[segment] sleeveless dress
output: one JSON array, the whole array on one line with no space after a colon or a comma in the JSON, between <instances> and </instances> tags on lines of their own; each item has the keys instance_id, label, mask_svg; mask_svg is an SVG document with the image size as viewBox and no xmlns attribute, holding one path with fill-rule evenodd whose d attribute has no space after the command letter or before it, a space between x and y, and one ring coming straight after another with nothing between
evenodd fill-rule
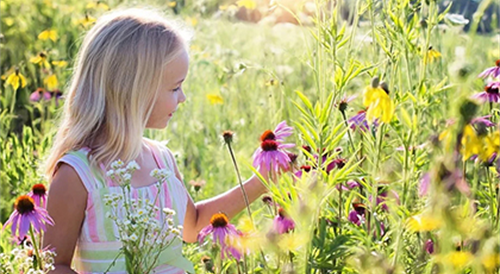
<instances>
[{"instance_id":1,"label":"sleeveless dress","mask_svg":"<svg viewBox=\"0 0 500 274\"><path fill-rule=\"evenodd\" d=\"M119 256L113 267L108 268L117 256L122 245L118 237L118 229L112 220L106 217L106 213L111 211L104 201L105 195L115 193L122 194L121 187L108 178L103 178L99 173L91 169L87 156L90 150L86 147L76 151L71 151L64 155L58 162L67 164L73 167L79 176L88 193L86 210L73 260L73 267L79 274L87 274L104 273L107 269L109 274L126 274L125 259L123 255ZM157 184L141 187L131 187L130 193L132 198L148 199L153 202L157 194L156 205L161 211L156 217L162 222L164 217L161 209L166 208L174 209L177 213L173 217L175 226L182 225L185 217L188 194L183 184L176 176L172 175L164 181ZM193 264L182 256L182 241L176 238L160 255L157 266L152 273L169 274L194 273ZM157 142L148 139L145 143L151 150L158 167L168 169L174 174L174 161L168 149Z\"/></svg>"}]
</instances>

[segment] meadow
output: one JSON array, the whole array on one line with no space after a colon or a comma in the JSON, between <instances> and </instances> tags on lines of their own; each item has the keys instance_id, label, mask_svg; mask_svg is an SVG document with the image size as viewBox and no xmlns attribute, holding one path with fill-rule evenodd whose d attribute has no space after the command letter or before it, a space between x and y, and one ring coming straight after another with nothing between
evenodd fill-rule
<instances>
[{"instance_id":1,"label":"meadow","mask_svg":"<svg viewBox=\"0 0 500 274\"><path fill-rule=\"evenodd\" d=\"M174 153L185 183L195 201L211 197L237 185L238 180L222 133L227 130L235 132L232 144L243 178L248 178L254 172L252 156L262 134L284 120L295 130L286 140L297 145L288 151L297 155L291 170L268 184L270 191L267 199L251 204L252 218L244 211L230 221L248 237L242 242L244 259L221 259L210 243L185 244L185 256L195 264L196 273L497 273L500 269L500 148L499 107L500 71L500 39L498 28L488 34L477 34L481 15L494 1L481 0L468 32L462 31L467 19L449 13L440 1L372 0L294 2L241 0L237 2L197 1L147 1L1 0L0 5L1 20L0 167L0 223L6 223L18 196L29 192L34 184L48 184L41 171L44 158L50 149L75 56L86 30L107 10L126 6L149 5L158 8L193 32L190 48L190 69L184 89L187 97L165 130L146 130L146 137L164 142ZM294 223L294 230L268 236L279 206ZM15 246L9 228L0 232L0 253L9 253ZM257 11L265 18L257 22L242 21ZM295 24L278 22L285 13ZM477 76L491 66L493 73L484 77Z\"/></svg>"}]
</instances>

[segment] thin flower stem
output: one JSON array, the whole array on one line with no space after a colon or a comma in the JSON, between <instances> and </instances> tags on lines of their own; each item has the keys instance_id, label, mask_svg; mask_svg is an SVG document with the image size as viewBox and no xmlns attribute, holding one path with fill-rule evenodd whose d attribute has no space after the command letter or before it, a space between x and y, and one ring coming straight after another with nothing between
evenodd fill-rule
<instances>
[{"instance_id":1,"label":"thin flower stem","mask_svg":"<svg viewBox=\"0 0 500 274\"><path fill-rule=\"evenodd\" d=\"M351 146L352 152L355 152L355 149L352 137L349 129L347 130L349 142ZM341 112L344 120L345 125L349 128L349 126L347 118L345 114L345 111L342 110Z\"/></svg>"},{"instance_id":2,"label":"thin flower stem","mask_svg":"<svg viewBox=\"0 0 500 274\"><path fill-rule=\"evenodd\" d=\"M38 269L43 270L42 265L41 258L39 254L39 251L38 246L36 242L36 239L35 234L34 234L32 225L30 224L29 232L31 237L32 242L34 250L35 250L36 257L36 261L38 266Z\"/></svg>"},{"instance_id":3,"label":"thin flower stem","mask_svg":"<svg viewBox=\"0 0 500 274\"><path fill-rule=\"evenodd\" d=\"M231 157L237 176L238 180L242 193L244 197L245 204L249 215L249 217L252 223L253 226L254 224L252 216L248 199L248 197L244 188L239 170L230 142L227 142L228 149L230 153Z\"/></svg>"}]
</instances>

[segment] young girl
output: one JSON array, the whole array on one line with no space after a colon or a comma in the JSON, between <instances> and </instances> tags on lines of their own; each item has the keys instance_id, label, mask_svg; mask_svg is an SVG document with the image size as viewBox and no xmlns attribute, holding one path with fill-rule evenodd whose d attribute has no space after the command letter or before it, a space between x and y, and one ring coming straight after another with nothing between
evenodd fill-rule
<instances>
[{"instance_id":1,"label":"young girl","mask_svg":"<svg viewBox=\"0 0 500 274\"><path fill-rule=\"evenodd\" d=\"M184 34L156 12L139 9L130 9L110 13L100 18L86 36L77 58L73 77L67 94L62 121L47 162L47 174L51 180L47 208L56 225L47 227L43 246L54 248L56 253L54 273L103 273L115 258L121 246L119 238L115 235L112 221L105 217L103 197L107 194L120 192L120 187L113 184L104 174L114 160L121 159L126 162L135 160L140 167L131 178L132 196L154 199L158 191L155 179L149 175L151 170L158 168L168 168L176 174L159 185L159 208L169 207L176 210L175 223L184 227L182 235L185 242L195 242L199 231L208 224L213 214L223 210L230 218L246 207L240 188L236 187L216 197L195 204L184 187L181 176L170 151L157 142L143 138L145 128L163 129L174 116L178 105L186 100L182 85L188 70L187 40ZM153 273L178 273L193 272L193 265L181 255L182 243L170 245L168 258L162 260ZM249 200L253 201L267 190L254 175L244 185ZM124 258L119 258L109 273L125 273Z\"/></svg>"}]
</instances>

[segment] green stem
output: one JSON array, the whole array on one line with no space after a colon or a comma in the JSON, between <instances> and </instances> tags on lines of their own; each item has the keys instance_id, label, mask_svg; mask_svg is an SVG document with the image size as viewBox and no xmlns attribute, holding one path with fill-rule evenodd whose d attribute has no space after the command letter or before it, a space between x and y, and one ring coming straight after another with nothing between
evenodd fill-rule
<instances>
[{"instance_id":1,"label":"green stem","mask_svg":"<svg viewBox=\"0 0 500 274\"><path fill-rule=\"evenodd\" d=\"M240 187L242 192L249 217L252 223L253 226L254 224L251 211L250 208L248 197L245 190L243 186L243 184L239 170L230 142L227 142L228 149L230 153L231 157L237 176Z\"/></svg>"},{"instance_id":2,"label":"green stem","mask_svg":"<svg viewBox=\"0 0 500 274\"><path fill-rule=\"evenodd\" d=\"M39 270L43 270L42 265L41 258L39 252L38 246L36 240L36 238L34 234L32 225L30 223L29 233L31 237L32 242L34 250L35 250L36 257L36 261Z\"/></svg>"}]
</instances>

